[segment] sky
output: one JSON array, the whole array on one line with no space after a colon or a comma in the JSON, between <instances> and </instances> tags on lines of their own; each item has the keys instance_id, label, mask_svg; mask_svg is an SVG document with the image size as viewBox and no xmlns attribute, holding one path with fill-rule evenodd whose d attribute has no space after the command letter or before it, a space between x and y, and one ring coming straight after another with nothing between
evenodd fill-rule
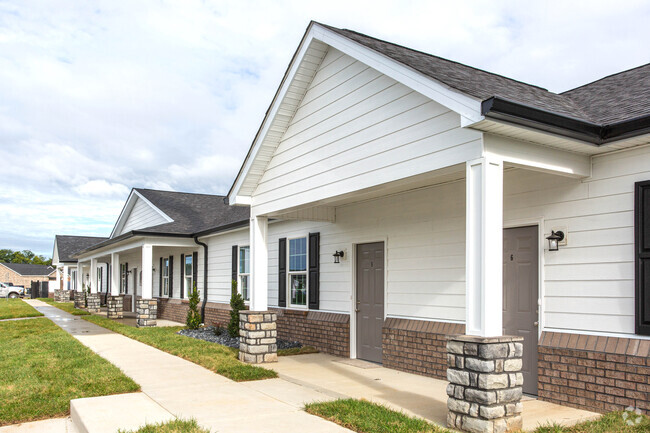
<instances>
[{"instance_id":1,"label":"sky","mask_svg":"<svg viewBox=\"0 0 650 433\"><path fill-rule=\"evenodd\" d=\"M0 248L27 249L51 257L55 234L109 236L132 187L226 195L310 19L356 31L560 92L650 61L650 2L646 1L409 1L281 1L155 1L151 0L65 1L0 0Z\"/></svg>"}]
</instances>

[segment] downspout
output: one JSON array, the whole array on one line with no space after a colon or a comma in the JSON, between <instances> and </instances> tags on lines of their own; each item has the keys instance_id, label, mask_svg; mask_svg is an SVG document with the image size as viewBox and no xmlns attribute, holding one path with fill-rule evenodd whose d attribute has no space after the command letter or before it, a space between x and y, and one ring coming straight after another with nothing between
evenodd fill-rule
<instances>
[{"instance_id":1,"label":"downspout","mask_svg":"<svg viewBox=\"0 0 650 433\"><path fill-rule=\"evenodd\" d=\"M203 288L204 292L203 301L201 309L201 318L203 323L205 324L205 311L207 302L208 294L208 284L207 286L208 278L208 245L198 240L198 236L195 236L194 239L195 243L203 247L204 251L204 267Z\"/></svg>"}]
</instances>

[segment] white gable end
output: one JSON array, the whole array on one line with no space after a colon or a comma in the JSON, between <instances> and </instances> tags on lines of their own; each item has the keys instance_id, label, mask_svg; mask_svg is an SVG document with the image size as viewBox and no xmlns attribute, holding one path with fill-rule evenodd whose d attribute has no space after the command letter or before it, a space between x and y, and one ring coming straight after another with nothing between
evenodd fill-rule
<instances>
[{"instance_id":1,"label":"white gable end","mask_svg":"<svg viewBox=\"0 0 650 433\"><path fill-rule=\"evenodd\" d=\"M121 213L111 234L111 238L127 233L131 231L155 226L173 221L174 220L155 206L142 195L133 189Z\"/></svg>"},{"instance_id":2,"label":"white gable end","mask_svg":"<svg viewBox=\"0 0 650 433\"><path fill-rule=\"evenodd\" d=\"M252 195L252 204L262 212L272 212L346 193L434 170L466 160L468 152L478 157L480 153L481 133L461 128L461 115L330 46L304 96L290 120Z\"/></svg>"}]
</instances>

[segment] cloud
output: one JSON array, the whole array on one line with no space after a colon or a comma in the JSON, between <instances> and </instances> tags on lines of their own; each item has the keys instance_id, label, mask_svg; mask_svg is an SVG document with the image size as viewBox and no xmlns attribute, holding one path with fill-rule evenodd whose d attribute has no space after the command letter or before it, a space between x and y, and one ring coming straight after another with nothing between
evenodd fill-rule
<instances>
[{"instance_id":1,"label":"cloud","mask_svg":"<svg viewBox=\"0 0 650 433\"><path fill-rule=\"evenodd\" d=\"M333 0L326 2L274 1L115 1L80 2L73 0L46 2L0 0L0 159L3 169L0 192L0 247L31 247L49 255L54 233L108 235L132 186L220 194L227 192L310 19L350 29L559 91L647 62L647 42L650 38L650 3L634 0L615 5L604 1L577 2L459 1L454 2Z\"/></svg>"}]
</instances>

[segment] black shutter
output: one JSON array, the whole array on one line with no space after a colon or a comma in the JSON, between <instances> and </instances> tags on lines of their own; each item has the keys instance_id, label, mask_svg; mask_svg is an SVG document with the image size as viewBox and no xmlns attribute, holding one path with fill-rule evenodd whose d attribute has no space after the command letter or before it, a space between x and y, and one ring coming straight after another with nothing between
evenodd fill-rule
<instances>
[{"instance_id":1,"label":"black shutter","mask_svg":"<svg viewBox=\"0 0 650 433\"><path fill-rule=\"evenodd\" d=\"M183 299L184 297L184 276L185 258L184 254L181 254L180 257L180 298Z\"/></svg>"},{"instance_id":2,"label":"black shutter","mask_svg":"<svg viewBox=\"0 0 650 433\"><path fill-rule=\"evenodd\" d=\"M636 267L635 278L636 282L635 305L636 315L635 328L636 334L643 335L650 335L650 181L644 181L635 183L635 239Z\"/></svg>"},{"instance_id":3,"label":"black shutter","mask_svg":"<svg viewBox=\"0 0 650 433\"><path fill-rule=\"evenodd\" d=\"M232 251L231 280L237 282L238 272L238 248L237 244L232 246Z\"/></svg>"},{"instance_id":4,"label":"black shutter","mask_svg":"<svg viewBox=\"0 0 650 433\"><path fill-rule=\"evenodd\" d=\"M286 288L287 275L286 258L286 238L279 239L278 261L279 265L278 270L279 271L278 278L278 307L286 307L286 297L287 293Z\"/></svg>"},{"instance_id":5,"label":"black shutter","mask_svg":"<svg viewBox=\"0 0 650 433\"><path fill-rule=\"evenodd\" d=\"M193 285L196 285L198 288L198 283L197 279L198 273L198 254L197 252L193 252L192 258L193 274Z\"/></svg>"},{"instance_id":6,"label":"black shutter","mask_svg":"<svg viewBox=\"0 0 650 433\"><path fill-rule=\"evenodd\" d=\"M159 297L162 297L162 293L163 277L163 259L161 256L160 260L159 275Z\"/></svg>"},{"instance_id":7,"label":"black shutter","mask_svg":"<svg viewBox=\"0 0 650 433\"><path fill-rule=\"evenodd\" d=\"M125 264L125 268L124 285L124 294L128 294L128 262L126 262Z\"/></svg>"},{"instance_id":8,"label":"black shutter","mask_svg":"<svg viewBox=\"0 0 650 433\"><path fill-rule=\"evenodd\" d=\"M170 256L169 259L169 288L168 286L169 292L168 294L170 299L173 297L173 256Z\"/></svg>"},{"instance_id":9,"label":"black shutter","mask_svg":"<svg viewBox=\"0 0 650 433\"><path fill-rule=\"evenodd\" d=\"M309 290L309 309L319 310L319 268L320 256L319 245L320 233L309 233L309 278L308 282Z\"/></svg>"}]
</instances>

